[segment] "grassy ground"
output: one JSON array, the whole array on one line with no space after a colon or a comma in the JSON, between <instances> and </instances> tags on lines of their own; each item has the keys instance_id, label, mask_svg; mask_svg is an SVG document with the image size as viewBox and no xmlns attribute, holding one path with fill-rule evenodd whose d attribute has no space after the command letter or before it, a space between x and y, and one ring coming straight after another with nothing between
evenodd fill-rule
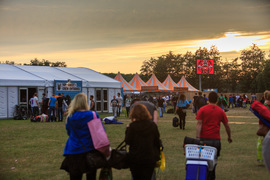
<instances>
[{"instance_id":1,"label":"grassy ground","mask_svg":"<svg viewBox=\"0 0 270 180\"><path fill-rule=\"evenodd\" d=\"M62 155L65 144L68 137L65 130L64 123L30 123L29 120L0 120L0 180L26 180L47 179L62 180L70 178L65 171L59 169L61 163L63 159ZM222 144L221 157L219 158L216 173L217 179L236 180L260 179L265 180L270 179L270 175L262 164L260 166L256 160L256 144L257 140L256 131L258 126L258 122L254 115L246 109L235 109L227 112L232 132L233 143L229 144L226 140L227 136L223 127L221 128ZM158 171L158 179L162 180L179 179L184 179L185 175L185 162L184 149L182 147L184 136L195 137L195 130L196 122L194 114L188 111L187 119L186 130L182 130L172 127L172 122L173 114L165 114L163 118L160 118L158 124L162 140L165 148L164 151L166 159L166 168L164 172ZM130 121L122 114L118 121L124 122L125 125L106 125L105 126L112 147L116 147L124 138L125 127ZM114 179L119 180L131 179L129 170L113 170ZM100 115L103 117L108 115Z\"/></svg>"}]
</instances>

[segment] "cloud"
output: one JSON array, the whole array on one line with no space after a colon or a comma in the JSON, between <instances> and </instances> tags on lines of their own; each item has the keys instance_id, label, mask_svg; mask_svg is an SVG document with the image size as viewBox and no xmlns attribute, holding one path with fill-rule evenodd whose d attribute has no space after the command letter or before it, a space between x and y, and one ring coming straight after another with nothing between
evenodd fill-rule
<instances>
[{"instance_id":1,"label":"cloud","mask_svg":"<svg viewBox=\"0 0 270 180\"><path fill-rule=\"evenodd\" d=\"M226 32L239 32L242 37L235 37L238 41L244 36L249 38L253 35L261 35L261 40L269 41L269 36L263 36L262 31L269 35L270 28L269 19L270 15L269 8L270 3L266 0L229 0L225 1L209 0L200 1L196 0L139 0L135 1L127 0L82 0L78 1L70 0L48 0L44 1L30 0L15 0L11 1L3 0L0 4L0 23L5 25L0 27L0 52L3 60L7 59L20 61L24 60L29 62L29 58L43 58L51 60L67 60L68 65L77 66L93 66L99 71L112 71L122 64L128 68L130 63L134 69L139 69L142 61L149 58L165 54L171 51L183 53L188 50L196 49L199 45L194 42L203 39L208 45L212 44L214 39L217 39L216 43L225 44L222 38ZM105 64L110 64L107 69L98 60ZM267 49L268 44L260 46ZM225 51L232 51L231 48ZM117 67L112 66L117 63Z\"/></svg>"}]
</instances>

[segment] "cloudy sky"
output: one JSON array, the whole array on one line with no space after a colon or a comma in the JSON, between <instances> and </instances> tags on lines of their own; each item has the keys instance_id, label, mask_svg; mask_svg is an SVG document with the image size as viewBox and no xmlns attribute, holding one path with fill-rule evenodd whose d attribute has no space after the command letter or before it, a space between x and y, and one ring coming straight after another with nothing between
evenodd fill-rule
<instances>
[{"instance_id":1,"label":"cloudy sky","mask_svg":"<svg viewBox=\"0 0 270 180\"><path fill-rule=\"evenodd\" d=\"M65 61L68 67L87 67L99 72L132 73L139 72L143 61L166 54L170 51L177 53L184 53L188 50L193 52L200 47L209 47L216 44L224 60L229 60L239 56L239 51L249 47L254 43L268 53L270 49L270 0L264 0L139 0L22 0L0 0L0 61L14 61L18 63L29 63L31 59L37 58L41 60L46 59L50 61Z\"/></svg>"}]
</instances>

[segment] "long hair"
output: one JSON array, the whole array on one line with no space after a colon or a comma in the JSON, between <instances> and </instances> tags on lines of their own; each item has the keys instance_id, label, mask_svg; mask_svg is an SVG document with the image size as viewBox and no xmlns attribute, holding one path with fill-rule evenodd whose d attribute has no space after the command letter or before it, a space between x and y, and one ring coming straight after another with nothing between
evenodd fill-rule
<instances>
[{"instance_id":1,"label":"long hair","mask_svg":"<svg viewBox=\"0 0 270 180\"><path fill-rule=\"evenodd\" d=\"M184 94L180 94L178 98L178 102L180 99L183 103L186 99L186 96Z\"/></svg>"},{"instance_id":2,"label":"long hair","mask_svg":"<svg viewBox=\"0 0 270 180\"><path fill-rule=\"evenodd\" d=\"M264 93L264 96L265 100L270 100L270 91L268 90L267 89Z\"/></svg>"},{"instance_id":3,"label":"long hair","mask_svg":"<svg viewBox=\"0 0 270 180\"><path fill-rule=\"evenodd\" d=\"M75 111L82 110L89 110L89 106L87 100L87 96L83 93L78 93L71 102L69 107L68 110L68 116L72 116L72 115Z\"/></svg>"},{"instance_id":4,"label":"long hair","mask_svg":"<svg viewBox=\"0 0 270 180\"><path fill-rule=\"evenodd\" d=\"M147 109L145 105L141 104L136 104L132 109L130 113L130 119L135 119L136 121L151 120L152 118L152 117Z\"/></svg>"}]
</instances>

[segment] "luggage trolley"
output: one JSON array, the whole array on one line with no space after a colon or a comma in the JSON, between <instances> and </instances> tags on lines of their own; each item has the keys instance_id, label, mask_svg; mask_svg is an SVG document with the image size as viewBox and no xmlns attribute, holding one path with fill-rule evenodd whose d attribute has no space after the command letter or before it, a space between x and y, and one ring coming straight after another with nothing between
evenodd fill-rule
<instances>
[{"instance_id":1,"label":"luggage trolley","mask_svg":"<svg viewBox=\"0 0 270 180\"><path fill-rule=\"evenodd\" d=\"M192 144L186 144L185 147L186 167L186 180L206 180L207 178L208 171L212 171L214 168L217 162L217 150L215 147Z\"/></svg>"}]
</instances>

